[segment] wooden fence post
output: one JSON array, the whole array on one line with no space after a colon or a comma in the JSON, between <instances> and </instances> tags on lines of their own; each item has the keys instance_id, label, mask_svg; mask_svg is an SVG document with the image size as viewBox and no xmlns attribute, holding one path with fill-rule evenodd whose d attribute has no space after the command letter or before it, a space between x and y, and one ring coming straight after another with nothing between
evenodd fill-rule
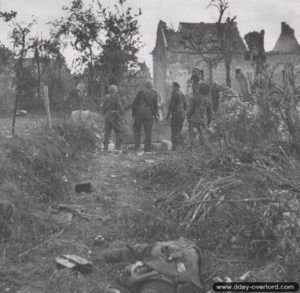
<instances>
[{"instance_id":1,"label":"wooden fence post","mask_svg":"<svg viewBox=\"0 0 300 293\"><path fill-rule=\"evenodd\" d=\"M45 107L47 115L47 120L48 126L51 130L52 128L52 123L50 110L50 106L48 90L48 86L44 84L43 83L44 99Z\"/></svg>"}]
</instances>

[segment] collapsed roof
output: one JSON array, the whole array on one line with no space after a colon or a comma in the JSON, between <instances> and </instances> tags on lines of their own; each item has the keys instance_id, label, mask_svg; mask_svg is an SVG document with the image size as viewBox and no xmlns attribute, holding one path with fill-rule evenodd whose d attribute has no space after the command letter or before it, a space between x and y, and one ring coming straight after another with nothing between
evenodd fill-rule
<instances>
[{"instance_id":1,"label":"collapsed roof","mask_svg":"<svg viewBox=\"0 0 300 293\"><path fill-rule=\"evenodd\" d=\"M189 52L189 47L186 43L186 38L188 38L194 43L201 42L203 45L205 51L209 52L209 44L213 39L217 37L217 23L206 23L202 22L198 23L189 23L181 22L177 31L174 30L167 27L166 22L160 21L159 25L159 29L161 29L165 41L165 45L169 51L176 52ZM239 33L236 22L231 29L232 36L233 42L233 51L238 52L246 52L247 49Z\"/></svg>"}]
</instances>

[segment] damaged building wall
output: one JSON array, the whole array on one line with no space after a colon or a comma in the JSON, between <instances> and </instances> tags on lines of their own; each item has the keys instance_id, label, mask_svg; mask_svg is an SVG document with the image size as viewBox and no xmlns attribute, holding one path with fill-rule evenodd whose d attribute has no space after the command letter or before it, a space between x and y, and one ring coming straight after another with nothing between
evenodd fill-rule
<instances>
[{"instance_id":1,"label":"damaged building wall","mask_svg":"<svg viewBox=\"0 0 300 293\"><path fill-rule=\"evenodd\" d=\"M168 100L171 94L171 86L173 81L177 81L181 85L181 89L183 93L187 95L188 98L191 97L191 85L189 81L192 75L192 71L195 67L202 71L204 80L208 82L209 74L209 70L207 65L199 55L187 53L169 53L167 59L167 73L165 81L165 99ZM231 73L232 87L237 90L239 90L239 85L236 76L238 72L243 72L246 77L250 74L253 75L254 71L250 61L245 60L245 54L237 54L232 58L231 69ZM222 60L213 70L213 78L215 82L221 85L225 85L226 77L225 70L225 66Z\"/></svg>"},{"instance_id":2,"label":"damaged building wall","mask_svg":"<svg viewBox=\"0 0 300 293\"><path fill-rule=\"evenodd\" d=\"M167 104L171 94L171 86L173 81L177 81L181 86L182 90L188 97L191 96L191 89L189 86L189 80L191 77L193 68L197 67L198 69L203 70L204 80L208 80L209 72L207 65L202 59L200 55L185 51L181 41L180 29L176 31L169 29L163 21L160 21L158 26L156 44L153 54L153 62L154 84L156 88L161 96L163 104ZM267 53L267 60L270 70L279 63L284 63L289 62L295 65L296 71L296 84L300 86L300 47L295 37L293 29L283 22L281 25L281 33L272 51ZM236 34L240 45L237 51L233 55L231 65L231 74L232 86L235 90L240 91L240 86L237 79L237 73L240 72L245 76L246 84L249 84L253 78L255 69L249 59L247 50L242 48L243 42L239 35L237 30ZM222 59L219 64L213 69L213 78L216 83L224 86L226 78L224 63ZM275 78L278 80L283 76L281 70L276 70ZM191 25L197 27L206 27L206 24L200 23ZM188 26L191 24L184 23L180 27ZM208 28L212 25L208 23Z\"/></svg>"},{"instance_id":3,"label":"damaged building wall","mask_svg":"<svg viewBox=\"0 0 300 293\"><path fill-rule=\"evenodd\" d=\"M296 87L300 87L300 47L295 35L294 29L292 29L287 23L283 22L281 24L281 32L279 37L272 51L267 53L267 63L269 66L268 70L273 72L273 81L280 84L282 83L283 75L283 71L284 63L292 63L294 67L295 83ZM276 70L273 69L276 67Z\"/></svg>"},{"instance_id":4,"label":"damaged building wall","mask_svg":"<svg viewBox=\"0 0 300 293\"><path fill-rule=\"evenodd\" d=\"M194 31L198 29L203 29L205 34L211 32L215 25L212 23L208 24L202 23L191 24L187 23L181 23L179 31L175 31L167 27L165 22L160 21L158 25L156 41L156 45L153 51L153 70L154 84L162 99L162 103L165 107L171 94L171 86L173 81L177 81L181 86L182 91L189 97L191 93L190 79L194 68L197 68L202 71L204 80L208 81L209 71L208 67L199 54L195 54L187 49L182 42L182 36L185 29ZM239 44L236 49L238 53L234 53L231 66L231 72L232 86L238 90L238 84L236 78L237 71L242 71L245 75L249 72L253 72L250 61L245 60L245 56L246 48L238 32L237 27L236 28L235 37L238 44ZM226 80L226 78L224 62L221 60L219 64L213 70L214 81L219 84L224 85Z\"/></svg>"},{"instance_id":5,"label":"damaged building wall","mask_svg":"<svg viewBox=\"0 0 300 293\"><path fill-rule=\"evenodd\" d=\"M277 83L279 84L283 84L283 75L284 65L285 63L289 63L293 64L294 68L295 80L295 84L296 88L300 88L300 54L284 53L281 54L277 53L276 53L271 52L267 53L267 63L269 67L268 70L272 75L272 81Z\"/></svg>"}]
</instances>

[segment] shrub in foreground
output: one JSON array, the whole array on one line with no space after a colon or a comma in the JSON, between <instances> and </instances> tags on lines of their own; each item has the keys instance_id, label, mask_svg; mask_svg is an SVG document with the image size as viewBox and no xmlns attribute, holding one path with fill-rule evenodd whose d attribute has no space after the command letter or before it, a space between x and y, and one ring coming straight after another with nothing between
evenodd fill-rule
<instances>
[{"instance_id":1,"label":"shrub in foreground","mask_svg":"<svg viewBox=\"0 0 300 293\"><path fill-rule=\"evenodd\" d=\"M45 231L54 228L43 215L46 215L45 207L42 203L46 201L54 201L66 199L71 179L74 175L72 171L72 163L82 155L92 151L96 148L97 140L96 134L82 124L75 124L70 121L58 122L54 124L52 131L43 126L35 130L30 135L15 137L9 140L3 138L0 142L1 146L0 159L0 199L10 200L16 206L16 219L15 224L8 224L12 227L14 239L35 239ZM4 221L2 226L7 226Z\"/></svg>"}]
</instances>

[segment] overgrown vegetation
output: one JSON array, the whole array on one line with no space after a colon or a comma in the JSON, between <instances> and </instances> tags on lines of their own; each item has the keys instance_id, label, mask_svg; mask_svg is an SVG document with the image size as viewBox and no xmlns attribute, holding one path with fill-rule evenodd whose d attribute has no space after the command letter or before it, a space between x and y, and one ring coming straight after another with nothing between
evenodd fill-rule
<instances>
[{"instance_id":1,"label":"overgrown vegetation","mask_svg":"<svg viewBox=\"0 0 300 293\"><path fill-rule=\"evenodd\" d=\"M38 233L35 226L39 226L43 221L39 219L43 214L42 210L45 209L44 202L53 203L66 200L68 196L68 191L74 175L72 168L73 161L81 156L95 150L98 140L94 132L83 125L74 123L70 120L56 122L53 126L53 130L48 130L45 125L33 131L30 135L19 137L17 136L9 140L3 138L1 142L1 165L0 172L1 176L0 189L0 199L6 199L11 201L16 207L16 212L19 218L15 224L23 229L16 238L33 235L35 240L38 234L40 237L43 233ZM47 227L45 225L44 229L49 230L51 226ZM42 209L39 214L35 213L41 208ZM1 240L6 235L0 235ZM29 221L23 222L24 217Z\"/></svg>"},{"instance_id":2,"label":"overgrown vegetation","mask_svg":"<svg viewBox=\"0 0 300 293\"><path fill-rule=\"evenodd\" d=\"M280 276L281 280L299 280L299 268L300 246L299 238L300 226L299 220L300 215L299 202L300 187L298 181L300 174L300 165L296 134L300 126L294 116L292 127L289 127L292 103L287 106L288 101L293 101L293 90L287 82L278 93L274 102L274 84L266 82L260 89L260 103L255 103L255 95L252 103L244 103L237 97L232 98L224 94L220 103L220 107L210 138L214 150L213 154L207 153L201 146L193 152L185 150L178 156L173 156L172 160L148 166L138 172L143 179L150 179L153 185L158 185L163 193L157 201L158 207L177 223L178 229L187 236L198 241L201 247L211 250L216 254L228 253L241 258L267 262L276 260L284 269ZM289 75L288 79L292 82L293 75ZM171 220L166 220L166 227Z\"/></svg>"}]
</instances>

